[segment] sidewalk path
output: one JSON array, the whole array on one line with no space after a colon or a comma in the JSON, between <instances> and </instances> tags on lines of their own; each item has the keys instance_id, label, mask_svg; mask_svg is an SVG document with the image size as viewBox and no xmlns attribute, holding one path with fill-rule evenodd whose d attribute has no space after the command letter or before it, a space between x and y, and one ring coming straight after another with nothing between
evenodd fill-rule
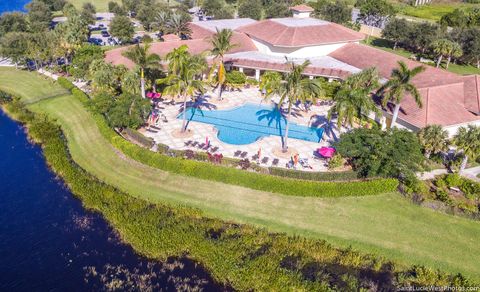
<instances>
[{"instance_id":1,"label":"sidewalk path","mask_svg":"<svg viewBox=\"0 0 480 292\"><path fill-rule=\"evenodd\" d=\"M462 176L469 178L475 181L480 182L480 178L476 176L479 174L480 174L480 166L475 167L463 170Z\"/></svg>"},{"instance_id":2,"label":"sidewalk path","mask_svg":"<svg viewBox=\"0 0 480 292\"><path fill-rule=\"evenodd\" d=\"M419 172L417 173L417 177L421 180L428 180L432 179L436 176L448 173L446 169L437 169L427 172ZM477 177L478 174L480 174L480 166L476 167L474 167L465 169L460 175L467 178L475 181L480 182L480 178Z\"/></svg>"}]
</instances>

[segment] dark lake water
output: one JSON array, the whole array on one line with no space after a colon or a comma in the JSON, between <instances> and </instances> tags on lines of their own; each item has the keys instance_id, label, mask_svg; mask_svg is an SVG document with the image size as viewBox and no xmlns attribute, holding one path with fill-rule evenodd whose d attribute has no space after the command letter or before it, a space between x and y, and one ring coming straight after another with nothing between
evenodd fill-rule
<instances>
[{"instance_id":1,"label":"dark lake water","mask_svg":"<svg viewBox=\"0 0 480 292\"><path fill-rule=\"evenodd\" d=\"M8 119L0 110L0 291L92 291L117 289L122 290L182 290L192 288L208 291L221 290L201 267L188 260L170 260L166 263L150 261L135 254L131 247L121 243L115 233L98 213L87 212L47 167L40 148L29 143L23 130L18 124Z\"/></svg>"},{"instance_id":2,"label":"dark lake water","mask_svg":"<svg viewBox=\"0 0 480 292\"><path fill-rule=\"evenodd\" d=\"M24 6L32 0L0 0L0 14L4 12L15 11L24 11Z\"/></svg>"}]
</instances>

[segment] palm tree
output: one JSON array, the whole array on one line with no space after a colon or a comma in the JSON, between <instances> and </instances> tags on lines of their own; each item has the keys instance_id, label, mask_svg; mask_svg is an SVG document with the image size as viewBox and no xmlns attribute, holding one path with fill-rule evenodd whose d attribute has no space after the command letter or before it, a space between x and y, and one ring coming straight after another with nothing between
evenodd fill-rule
<instances>
[{"instance_id":1,"label":"palm tree","mask_svg":"<svg viewBox=\"0 0 480 292\"><path fill-rule=\"evenodd\" d=\"M171 95L183 97L183 121L181 130L181 134L185 132L187 127L187 121L186 117L187 111L187 98L192 98L198 93L203 93L205 89L205 85L201 77L202 73L207 69L207 63L203 55L191 55L188 51L188 47L184 45L168 54L166 58L169 62L169 75L165 78L156 81L160 84L165 84L164 93Z\"/></svg>"},{"instance_id":2,"label":"palm tree","mask_svg":"<svg viewBox=\"0 0 480 292\"><path fill-rule=\"evenodd\" d=\"M428 125L419 131L418 136L420 143L424 150L425 157L429 158L431 154L435 154L447 150L448 146L448 132L439 125Z\"/></svg>"},{"instance_id":3,"label":"palm tree","mask_svg":"<svg viewBox=\"0 0 480 292\"><path fill-rule=\"evenodd\" d=\"M451 47L447 55L447 60L446 69L448 69L452 57L454 58L458 58L462 56L463 55L463 51L460 44L453 42Z\"/></svg>"},{"instance_id":4,"label":"palm tree","mask_svg":"<svg viewBox=\"0 0 480 292\"><path fill-rule=\"evenodd\" d=\"M335 114L337 117L337 124L339 128L342 125L352 127L355 119L362 121L372 112L378 113L379 111L372 97L372 92L378 88L379 82L378 71L374 68L370 68L348 77L334 97L335 104L330 109L328 113L329 122Z\"/></svg>"},{"instance_id":5,"label":"palm tree","mask_svg":"<svg viewBox=\"0 0 480 292\"><path fill-rule=\"evenodd\" d=\"M445 55L446 56L447 56L452 47L453 43L453 42L447 39L438 39L432 43L432 48L437 57L436 67L439 68L440 65Z\"/></svg>"},{"instance_id":6,"label":"palm tree","mask_svg":"<svg viewBox=\"0 0 480 292\"><path fill-rule=\"evenodd\" d=\"M161 59L157 54L150 54L149 51L151 45L150 42L147 42L143 45L138 44L134 46L129 48L128 50L123 53L124 56L134 62L140 69L141 93L143 98L145 98L145 69L150 68L158 67Z\"/></svg>"},{"instance_id":7,"label":"palm tree","mask_svg":"<svg viewBox=\"0 0 480 292\"><path fill-rule=\"evenodd\" d=\"M182 35L187 36L191 35L191 30L189 24L190 20L188 18L181 14L177 13L173 13L170 17L166 24L168 32L171 33L175 34L179 37L182 37Z\"/></svg>"},{"instance_id":8,"label":"palm tree","mask_svg":"<svg viewBox=\"0 0 480 292\"><path fill-rule=\"evenodd\" d=\"M225 54L237 45L231 43L231 39L233 35L233 31L230 29L223 29L219 31L217 27L216 33L211 40L212 48L210 52L214 59L214 63L211 69L210 76L211 80L216 70L215 80L214 82L219 89L218 95L218 99L221 100L221 95L222 91L226 78L226 72L224 62L224 58Z\"/></svg>"},{"instance_id":9,"label":"palm tree","mask_svg":"<svg viewBox=\"0 0 480 292\"><path fill-rule=\"evenodd\" d=\"M170 19L171 14L167 11L160 11L155 18L155 25L158 30L161 34L163 34L167 33L169 26L168 28L168 23Z\"/></svg>"},{"instance_id":10,"label":"palm tree","mask_svg":"<svg viewBox=\"0 0 480 292\"><path fill-rule=\"evenodd\" d=\"M287 104L285 134L283 139L282 152L288 152L288 142L289 122L291 117L292 105L299 101L303 102L312 101L320 97L323 93L319 79L310 79L303 76L305 69L310 65L310 61L306 60L303 64L297 65L294 63L287 60L287 64L290 68L289 72L284 74L284 80L273 78L265 82L266 94L265 98L269 98L273 95L277 95L281 98L278 104L279 108L285 101Z\"/></svg>"},{"instance_id":11,"label":"palm tree","mask_svg":"<svg viewBox=\"0 0 480 292\"><path fill-rule=\"evenodd\" d=\"M420 108L422 107L422 103L421 96L416 86L412 83L412 79L417 75L425 70L425 67L421 66L416 67L410 70L407 66L403 61L398 61L399 67L392 70L391 76L389 80L383 85L379 92L384 94L383 103L385 107L389 101L394 103L395 107L391 123L391 127L394 127L397 119L400 108L400 104L406 93L411 94Z\"/></svg>"},{"instance_id":12,"label":"palm tree","mask_svg":"<svg viewBox=\"0 0 480 292\"><path fill-rule=\"evenodd\" d=\"M467 164L469 156L475 159L480 155L480 127L471 125L467 127L460 127L457 132L453 139L454 144L463 151L464 157L460 170L461 173L465 168Z\"/></svg>"}]
</instances>

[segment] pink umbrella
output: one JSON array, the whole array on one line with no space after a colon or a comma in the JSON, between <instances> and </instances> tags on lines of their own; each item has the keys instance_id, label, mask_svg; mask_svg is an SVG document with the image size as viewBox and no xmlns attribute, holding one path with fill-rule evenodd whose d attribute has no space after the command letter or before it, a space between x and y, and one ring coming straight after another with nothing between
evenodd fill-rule
<instances>
[{"instance_id":1,"label":"pink umbrella","mask_svg":"<svg viewBox=\"0 0 480 292\"><path fill-rule=\"evenodd\" d=\"M322 147L318 149L317 148L317 153L326 158L330 158L333 157L334 153L336 152L335 148L331 147Z\"/></svg>"},{"instance_id":2,"label":"pink umbrella","mask_svg":"<svg viewBox=\"0 0 480 292\"><path fill-rule=\"evenodd\" d=\"M153 92L147 92L146 95L146 97L151 98L153 98L154 94Z\"/></svg>"},{"instance_id":3,"label":"pink umbrella","mask_svg":"<svg viewBox=\"0 0 480 292\"><path fill-rule=\"evenodd\" d=\"M152 97L153 99L157 99L161 97L161 94L159 93L154 93Z\"/></svg>"}]
</instances>

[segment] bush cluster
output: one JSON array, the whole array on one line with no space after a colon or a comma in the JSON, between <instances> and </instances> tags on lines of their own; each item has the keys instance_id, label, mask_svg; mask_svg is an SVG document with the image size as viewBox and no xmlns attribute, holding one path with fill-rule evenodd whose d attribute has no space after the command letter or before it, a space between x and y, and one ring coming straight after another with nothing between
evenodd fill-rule
<instances>
[{"instance_id":1,"label":"bush cluster","mask_svg":"<svg viewBox=\"0 0 480 292\"><path fill-rule=\"evenodd\" d=\"M59 77L57 80L58 84L64 88L70 91L74 89L75 87L75 85L66 78L64 77Z\"/></svg>"},{"instance_id":2,"label":"bush cluster","mask_svg":"<svg viewBox=\"0 0 480 292\"><path fill-rule=\"evenodd\" d=\"M269 233L265 230L246 225L238 225L204 217L198 210L150 203L133 197L99 181L74 163L70 158L60 127L45 116L29 112L17 98L5 106L13 117L25 123L33 140L42 144L45 157L53 170L63 178L75 195L79 197L87 208L101 212L118 231L123 239L131 244L140 253L153 258L164 260L172 256L180 257L186 255L204 265L219 283L227 283L237 290L284 290L287 286L296 290L316 291L333 289L347 291L363 289L373 289L391 291L399 287L436 285L440 286L471 286L475 285L461 275L454 276L423 267L403 267L376 257L362 254L350 249L338 249L321 240L316 240Z\"/></svg>"},{"instance_id":3,"label":"bush cluster","mask_svg":"<svg viewBox=\"0 0 480 292\"><path fill-rule=\"evenodd\" d=\"M294 170L290 170L288 169L271 167L269 170L270 174L283 177L287 177L305 180L320 181L347 181L358 180L357 173L354 171L330 172L310 172Z\"/></svg>"}]
</instances>

